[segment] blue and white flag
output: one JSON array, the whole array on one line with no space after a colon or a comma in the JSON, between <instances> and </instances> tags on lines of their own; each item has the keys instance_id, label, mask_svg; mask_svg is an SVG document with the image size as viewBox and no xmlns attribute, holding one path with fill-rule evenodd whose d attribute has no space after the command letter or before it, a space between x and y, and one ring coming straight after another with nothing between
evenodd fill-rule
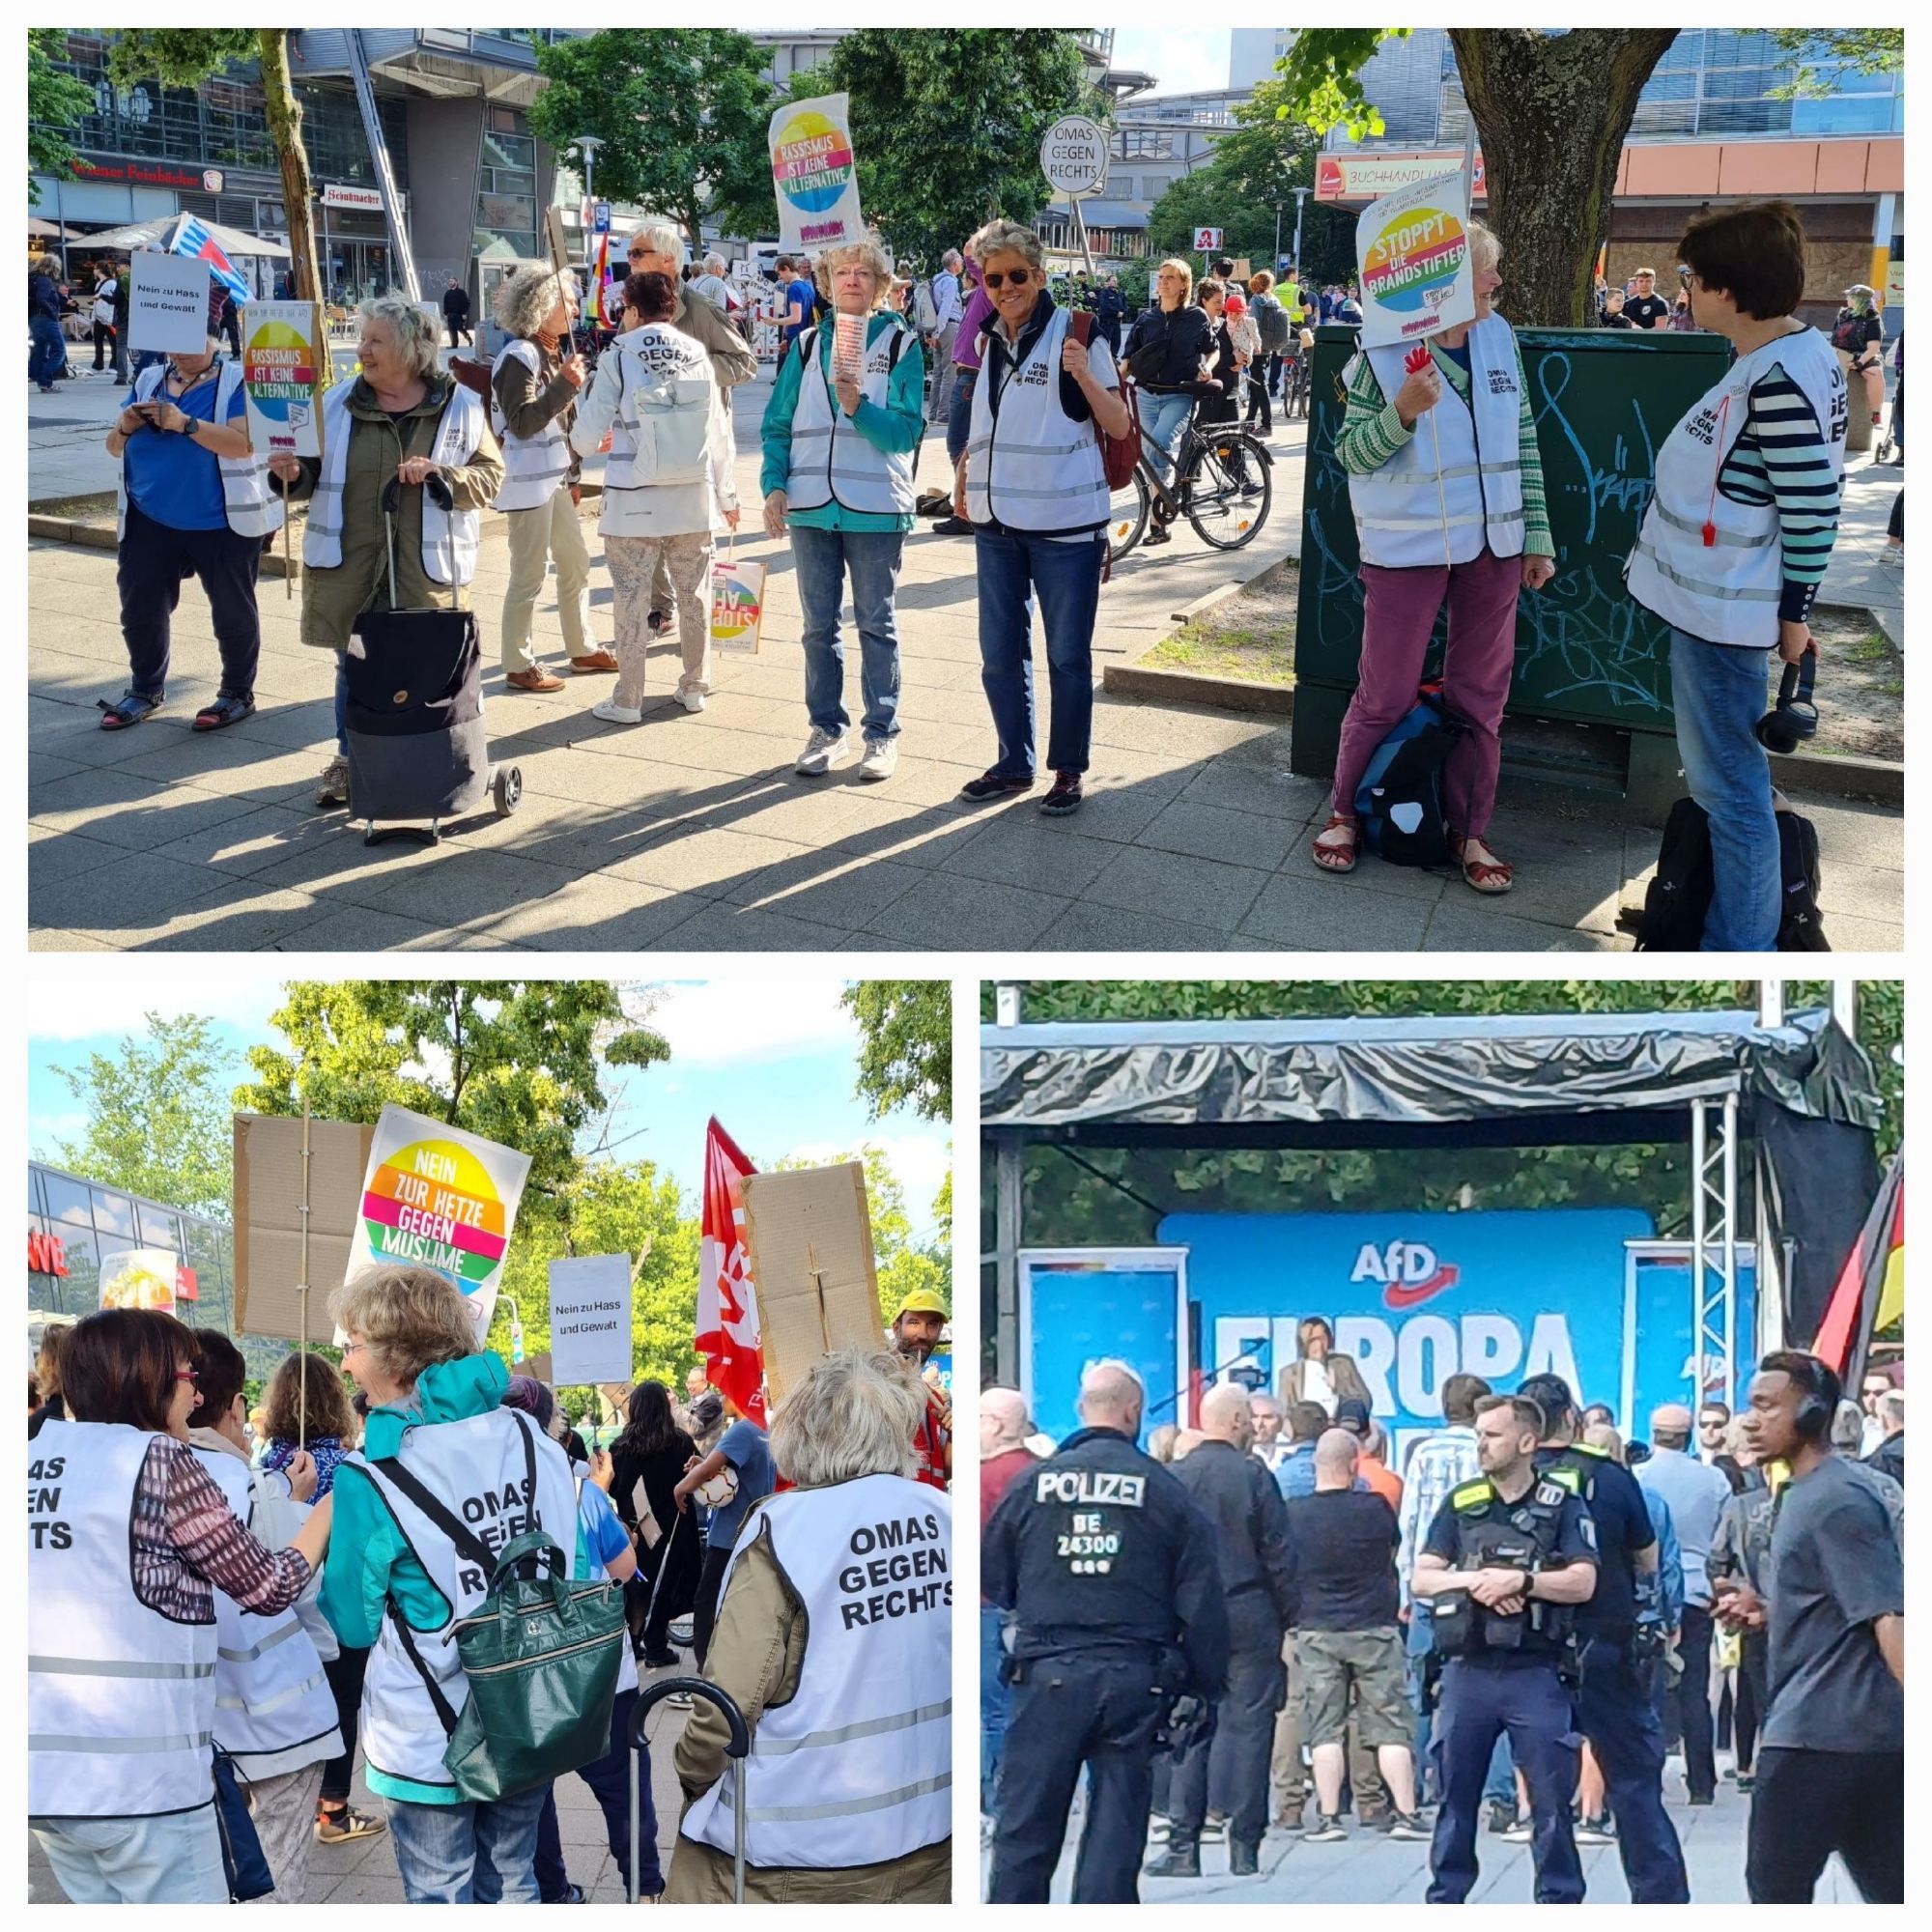
<instances>
[{"instance_id":1,"label":"blue and white flag","mask_svg":"<svg viewBox=\"0 0 1932 1932\"><path fill-rule=\"evenodd\" d=\"M179 218L168 246L168 252L204 261L212 277L227 288L239 305L248 301L254 293L248 282L233 265L200 217L184 213Z\"/></svg>"}]
</instances>

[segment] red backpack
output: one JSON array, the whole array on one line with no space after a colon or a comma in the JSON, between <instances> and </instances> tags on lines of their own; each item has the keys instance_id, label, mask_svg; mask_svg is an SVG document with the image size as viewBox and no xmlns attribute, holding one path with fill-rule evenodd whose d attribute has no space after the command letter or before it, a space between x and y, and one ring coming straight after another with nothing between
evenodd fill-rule
<instances>
[{"instance_id":1,"label":"red backpack","mask_svg":"<svg viewBox=\"0 0 1932 1932\"><path fill-rule=\"evenodd\" d=\"M1140 458L1142 445L1135 385L1123 369L1120 369L1122 398L1128 410L1130 420L1128 431L1119 437L1106 435L1094 424L1096 439L1100 445L1106 481L1110 491L1122 489L1130 484ZM1094 317L1086 311L1072 311L1069 315L1069 329L1074 338L1085 348L1091 345Z\"/></svg>"}]
</instances>

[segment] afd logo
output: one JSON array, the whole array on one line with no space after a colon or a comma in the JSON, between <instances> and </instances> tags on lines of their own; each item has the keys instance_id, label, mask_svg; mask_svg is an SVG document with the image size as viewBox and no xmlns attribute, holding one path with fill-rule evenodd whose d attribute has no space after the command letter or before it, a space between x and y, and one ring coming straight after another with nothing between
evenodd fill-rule
<instances>
[{"instance_id":1,"label":"afd logo","mask_svg":"<svg viewBox=\"0 0 1932 1932\"><path fill-rule=\"evenodd\" d=\"M1457 1264L1440 1261L1433 1248L1425 1243L1397 1240L1378 1248L1375 1243L1362 1244L1350 1281L1355 1285L1370 1280L1383 1284L1383 1305L1392 1310L1403 1311L1418 1306L1457 1284L1461 1276Z\"/></svg>"}]
</instances>

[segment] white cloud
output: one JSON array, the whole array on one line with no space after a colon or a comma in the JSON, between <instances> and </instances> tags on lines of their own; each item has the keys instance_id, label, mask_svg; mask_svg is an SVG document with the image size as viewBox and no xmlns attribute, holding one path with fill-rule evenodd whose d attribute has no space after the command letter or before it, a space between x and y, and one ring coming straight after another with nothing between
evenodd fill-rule
<instances>
[{"instance_id":1,"label":"white cloud","mask_svg":"<svg viewBox=\"0 0 1932 1932\"><path fill-rule=\"evenodd\" d=\"M1176 30L1122 28L1116 31L1114 57L1116 67L1145 71L1155 76L1154 96L1160 96L1227 89L1231 69L1231 43L1228 29L1191 27Z\"/></svg>"},{"instance_id":2,"label":"white cloud","mask_svg":"<svg viewBox=\"0 0 1932 1932\"><path fill-rule=\"evenodd\" d=\"M706 982L670 983L662 988L660 1002L647 1023L665 1036L671 1047L674 1066L710 1065L853 1047L859 1037L853 1018L838 1003L845 980L767 980L747 978Z\"/></svg>"},{"instance_id":3,"label":"white cloud","mask_svg":"<svg viewBox=\"0 0 1932 1932\"><path fill-rule=\"evenodd\" d=\"M268 1037L270 1015L283 1003L280 980L231 980L210 975L205 962L194 977L182 979L117 972L111 981L71 969L80 962L70 962L59 977L36 977L28 987L28 1035L30 1042L71 1042L145 1032L144 1015L152 1010L167 1020L194 1013L236 1028L248 1037Z\"/></svg>"}]
</instances>

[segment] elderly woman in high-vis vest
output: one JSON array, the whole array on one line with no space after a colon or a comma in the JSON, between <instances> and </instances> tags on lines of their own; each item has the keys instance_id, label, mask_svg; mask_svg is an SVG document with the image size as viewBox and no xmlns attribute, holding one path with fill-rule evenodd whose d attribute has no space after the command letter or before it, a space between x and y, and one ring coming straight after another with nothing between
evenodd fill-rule
<instances>
[{"instance_id":1,"label":"elderly woman in high-vis vest","mask_svg":"<svg viewBox=\"0 0 1932 1932\"><path fill-rule=\"evenodd\" d=\"M440 327L431 313L399 296L384 296L362 304L358 373L333 385L323 398L322 459L275 455L269 468L289 499L311 498L303 546L302 641L338 654L335 698L337 748L314 794L318 807L348 803L346 717L347 684L340 663L358 616L370 610L443 607L475 574L482 508L494 500L503 478L503 460L480 397L438 368ZM392 480L402 484L394 526L394 596L384 493Z\"/></svg>"},{"instance_id":2,"label":"elderly woman in high-vis vest","mask_svg":"<svg viewBox=\"0 0 1932 1932\"><path fill-rule=\"evenodd\" d=\"M492 370L491 423L501 443L506 471L494 507L504 514L509 540L510 575L502 607L500 651L506 690L553 693L563 683L539 661L530 643L535 608L551 560L556 565L558 613L573 674L615 672L617 658L596 646L589 624L590 560L573 493L579 463L568 439L585 372L582 358L570 349L570 327L579 302L575 277L533 264L504 278L496 294L496 317L511 338L496 357Z\"/></svg>"},{"instance_id":3,"label":"elderly woman in high-vis vest","mask_svg":"<svg viewBox=\"0 0 1932 1932\"><path fill-rule=\"evenodd\" d=\"M1509 324L1493 311L1500 249L1492 231L1470 223L1476 318L1429 339L1430 360L1410 371L1403 344L1363 351L1347 369L1348 403L1335 452L1348 473L1358 533L1366 606L1358 682L1341 727L1331 814L1313 843L1314 863L1333 874L1352 871L1356 857L1355 793L1371 756L1416 702L1431 633L1446 596L1449 623L1442 680L1444 705L1469 726L1443 772L1445 809L1465 881L1480 894L1507 893L1514 870L1484 842L1498 783L1500 723L1513 670L1518 594L1542 588L1555 571L1541 465L1520 353Z\"/></svg>"},{"instance_id":4,"label":"elderly woman in high-vis vest","mask_svg":"<svg viewBox=\"0 0 1932 1932\"><path fill-rule=\"evenodd\" d=\"M696 1702L673 1750L686 1799L664 1899L675 1903L725 1902L732 1896L735 1784L746 1778L746 1899L759 1902L944 1903L950 1899L952 1717L952 1521L950 1497L914 1480L914 1435L923 1410L920 1382L895 1355L851 1349L822 1358L783 1400L770 1432L773 1461L794 1487L762 1500L747 1514L729 1559L704 1673L738 1704L753 1736L748 1758L726 1758L727 1726L715 1704Z\"/></svg>"}]
</instances>

